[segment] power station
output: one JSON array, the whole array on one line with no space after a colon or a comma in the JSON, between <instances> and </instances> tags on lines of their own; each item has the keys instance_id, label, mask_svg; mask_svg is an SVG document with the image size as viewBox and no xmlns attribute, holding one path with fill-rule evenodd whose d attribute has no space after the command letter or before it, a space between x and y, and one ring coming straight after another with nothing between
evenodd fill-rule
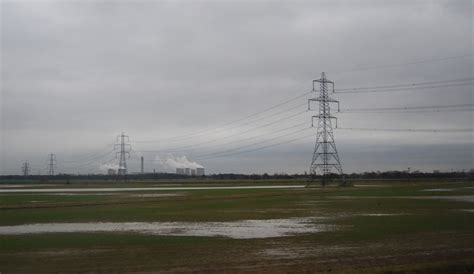
<instances>
[{"instance_id":1,"label":"power station","mask_svg":"<svg viewBox=\"0 0 474 274\"><path fill-rule=\"evenodd\" d=\"M197 169L189 168L176 168L176 174L180 175L197 176L203 176L205 175L205 171L204 168L195 168Z\"/></svg>"}]
</instances>

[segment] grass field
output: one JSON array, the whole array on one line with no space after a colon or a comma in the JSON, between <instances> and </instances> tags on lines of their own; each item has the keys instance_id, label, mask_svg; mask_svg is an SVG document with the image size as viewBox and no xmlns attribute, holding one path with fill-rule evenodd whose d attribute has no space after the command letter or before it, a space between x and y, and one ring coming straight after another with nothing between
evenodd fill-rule
<instances>
[{"instance_id":1,"label":"grass field","mask_svg":"<svg viewBox=\"0 0 474 274\"><path fill-rule=\"evenodd\" d=\"M449 180L413 181L357 182L354 187L342 188L335 187L317 188L187 190L160 191L90 192L70 193L66 190L52 193L0 193L0 273L105 272L228 272L266 272L271 273L292 272L381 273L387 272L440 273L474 273L474 182ZM223 235L212 236L186 235L179 230L155 234L125 231L68 232L12 234L1 233L3 227L31 224L72 223L138 223L161 222L187 226L235 224L242 220L294 220L305 219L305 229L324 225L326 230L310 232L303 231L272 237L253 236L252 226L246 232L246 238L227 237ZM149 186L154 184L134 183L122 184L77 182L69 185L28 185L20 188L46 188L123 187ZM302 183L289 181L258 181L262 185L280 184L287 185ZM187 185L183 182L168 182L168 186ZM254 185L253 181L239 181L238 185ZM196 185L217 185L203 181ZM222 182L218 185L235 185L230 182ZM0 189L15 189L13 185L5 188Z\"/></svg>"}]
</instances>

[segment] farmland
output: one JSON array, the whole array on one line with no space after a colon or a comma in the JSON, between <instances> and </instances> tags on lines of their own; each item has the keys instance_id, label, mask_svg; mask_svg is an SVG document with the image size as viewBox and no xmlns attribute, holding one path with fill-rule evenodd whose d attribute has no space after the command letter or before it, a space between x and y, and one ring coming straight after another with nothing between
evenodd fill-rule
<instances>
[{"instance_id":1,"label":"farmland","mask_svg":"<svg viewBox=\"0 0 474 274\"><path fill-rule=\"evenodd\" d=\"M2 182L1 190L21 190L25 192L0 192L0 269L1 273L66 271L71 272L148 272L152 271L173 272L315 272L372 273L386 272L443 273L472 272L474 268L474 182L467 180L417 180L358 181L351 187L327 187L301 188L302 181L280 180L255 182L251 180L212 182L200 181L190 185L185 182L131 182L127 183L91 182L24 184L17 182ZM161 187L158 189L110 191L109 188L139 188ZM235 186L259 186L262 188L241 188ZM194 190L188 186L208 188ZM282 188L265 188L278 185ZM41 188L44 192L32 192Z\"/></svg>"}]
</instances>

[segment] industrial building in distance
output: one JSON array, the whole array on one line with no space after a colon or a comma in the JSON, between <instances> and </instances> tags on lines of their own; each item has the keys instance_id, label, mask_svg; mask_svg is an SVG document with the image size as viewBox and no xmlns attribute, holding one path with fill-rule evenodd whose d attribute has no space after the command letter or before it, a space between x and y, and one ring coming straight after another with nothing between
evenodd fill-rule
<instances>
[{"instance_id":1,"label":"industrial building in distance","mask_svg":"<svg viewBox=\"0 0 474 274\"><path fill-rule=\"evenodd\" d=\"M204 168L198 168L194 169L188 168L176 168L176 174L180 175L197 176L204 176L205 174Z\"/></svg>"}]
</instances>

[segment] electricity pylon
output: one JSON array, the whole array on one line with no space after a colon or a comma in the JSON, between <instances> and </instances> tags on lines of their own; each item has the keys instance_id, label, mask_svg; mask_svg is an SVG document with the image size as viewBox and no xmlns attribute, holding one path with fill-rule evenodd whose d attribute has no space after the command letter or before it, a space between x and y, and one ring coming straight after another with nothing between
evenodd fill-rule
<instances>
[{"instance_id":1,"label":"electricity pylon","mask_svg":"<svg viewBox=\"0 0 474 274\"><path fill-rule=\"evenodd\" d=\"M54 154L49 154L49 158L48 171L48 175L50 176L54 176L54 169L56 165L56 155Z\"/></svg>"},{"instance_id":2,"label":"electricity pylon","mask_svg":"<svg viewBox=\"0 0 474 274\"><path fill-rule=\"evenodd\" d=\"M118 143L114 145L114 149L120 148L120 152L116 152L116 157L118 153L119 155L120 153L119 160L119 164L117 174L118 172L119 177L125 178L126 180L127 174L127 165L126 161L127 155L129 159L130 157L131 145L127 142L129 142L129 137L123 133L122 134L117 136L117 141Z\"/></svg>"},{"instance_id":3,"label":"electricity pylon","mask_svg":"<svg viewBox=\"0 0 474 274\"><path fill-rule=\"evenodd\" d=\"M311 101L319 101L319 115L312 115L312 126L314 126L314 118L318 118L317 129L317 134L315 146L310 169L311 178L310 183L313 183L316 175L321 175L321 183L323 186L328 184L333 171L342 176L343 184L345 184L343 176L343 172L342 168L336 147L333 131L332 122L333 118L336 122L336 129L337 127L337 118L331 115L330 108L330 103L337 103L339 112L339 101L332 99L328 94L328 84L331 84L332 88L332 92L334 92L334 82L327 80L324 71L321 76L321 79L313 80L313 92L316 92L315 83L319 83L319 96L308 100L308 110L311 110Z\"/></svg>"},{"instance_id":4,"label":"electricity pylon","mask_svg":"<svg viewBox=\"0 0 474 274\"><path fill-rule=\"evenodd\" d=\"M23 164L21 169L24 176L29 176L30 166L28 162L26 161L25 160L24 164Z\"/></svg>"}]
</instances>

